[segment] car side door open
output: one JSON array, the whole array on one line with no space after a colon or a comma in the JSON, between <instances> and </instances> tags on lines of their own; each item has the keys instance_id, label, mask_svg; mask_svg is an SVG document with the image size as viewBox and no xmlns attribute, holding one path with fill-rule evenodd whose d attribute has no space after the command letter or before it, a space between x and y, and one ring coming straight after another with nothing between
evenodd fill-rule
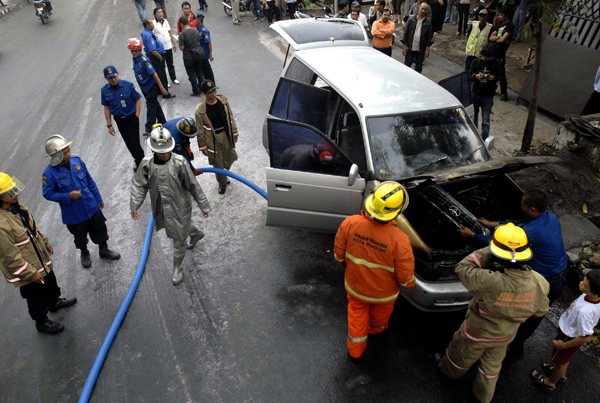
<instances>
[{"instance_id":1,"label":"car side door open","mask_svg":"<svg viewBox=\"0 0 600 403\"><path fill-rule=\"evenodd\" d=\"M285 121L273 118L267 119L270 163L271 167L266 169L268 200L267 225L335 232L341 223L347 216L359 213L361 208L366 184L365 179L357 176L358 168L337 145L316 128L303 123Z\"/></svg>"}]
</instances>

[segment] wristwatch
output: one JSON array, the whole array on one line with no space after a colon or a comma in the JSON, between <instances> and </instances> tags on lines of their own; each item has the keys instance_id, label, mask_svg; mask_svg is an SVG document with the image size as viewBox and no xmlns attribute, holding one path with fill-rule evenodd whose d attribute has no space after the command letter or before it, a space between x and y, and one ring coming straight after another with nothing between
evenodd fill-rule
<instances>
[{"instance_id":1,"label":"wristwatch","mask_svg":"<svg viewBox=\"0 0 600 403\"><path fill-rule=\"evenodd\" d=\"M108 128L112 127L112 124L108 124L110 125L107 125L107 129Z\"/></svg>"}]
</instances>

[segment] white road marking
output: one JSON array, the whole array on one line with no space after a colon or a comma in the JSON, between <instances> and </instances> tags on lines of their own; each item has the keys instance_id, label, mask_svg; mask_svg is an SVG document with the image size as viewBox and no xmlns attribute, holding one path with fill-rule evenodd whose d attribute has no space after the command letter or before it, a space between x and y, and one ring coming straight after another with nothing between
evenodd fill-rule
<instances>
[{"instance_id":1,"label":"white road marking","mask_svg":"<svg viewBox=\"0 0 600 403\"><path fill-rule=\"evenodd\" d=\"M102 42L102 46L103 48L106 44L108 34L110 26L107 26L106 28Z\"/></svg>"},{"instance_id":2,"label":"white road marking","mask_svg":"<svg viewBox=\"0 0 600 403\"><path fill-rule=\"evenodd\" d=\"M82 118L77 136L73 144L73 149L75 153L80 154L82 149L80 148L83 137L87 123L90 111L92 98L88 98L85 103Z\"/></svg>"}]
</instances>

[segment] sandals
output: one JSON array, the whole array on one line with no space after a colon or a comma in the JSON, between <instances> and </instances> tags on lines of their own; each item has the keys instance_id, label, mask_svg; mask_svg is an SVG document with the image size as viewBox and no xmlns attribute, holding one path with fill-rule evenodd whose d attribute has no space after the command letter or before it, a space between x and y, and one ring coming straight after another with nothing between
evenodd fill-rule
<instances>
[{"instance_id":1,"label":"sandals","mask_svg":"<svg viewBox=\"0 0 600 403\"><path fill-rule=\"evenodd\" d=\"M532 381L542 388L547 392L551 393L555 391L555 386L552 386L545 383L545 380L549 378L548 377L542 374L541 374L534 370L530 375Z\"/></svg>"},{"instance_id":2,"label":"sandals","mask_svg":"<svg viewBox=\"0 0 600 403\"><path fill-rule=\"evenodd\" d=\"M549 376L551 375L555 367L553 364L543 363L542 366L542 368L545 374ZM568 377L564 377L557 381L556 386L561 386L566 382L567 378Z\"/></svg>"}]
</instances>

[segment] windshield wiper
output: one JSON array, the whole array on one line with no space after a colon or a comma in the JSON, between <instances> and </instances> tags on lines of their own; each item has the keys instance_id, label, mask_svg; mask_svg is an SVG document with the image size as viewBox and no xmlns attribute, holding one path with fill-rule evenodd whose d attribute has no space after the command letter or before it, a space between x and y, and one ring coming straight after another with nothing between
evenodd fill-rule
<instances>
[{"instance_id":1,"label":"windshield wiper","mask_svg":"<svg viewBox=\"0 0 600 403\"><path fill-rule=\"evenodd\" d=\"M419 168L419 172L415 171L415 174L419 174L426 171L429 167L435 164L445 160L449 157L447 156L446 156L439 159L429 163L428 164L424 166Z\"/></svg>"},{"instance_id":2,"label":"windshield wiper","mask_svg":"<svg viewBox=\"0 0 600 403\"><path fill-rule=\"evenodd\" d=\"M483 145L480 145L468 155L464 158L460 160L457 164L458 166L467 160L483 147Z\"/></svg>"}]
</instances>

